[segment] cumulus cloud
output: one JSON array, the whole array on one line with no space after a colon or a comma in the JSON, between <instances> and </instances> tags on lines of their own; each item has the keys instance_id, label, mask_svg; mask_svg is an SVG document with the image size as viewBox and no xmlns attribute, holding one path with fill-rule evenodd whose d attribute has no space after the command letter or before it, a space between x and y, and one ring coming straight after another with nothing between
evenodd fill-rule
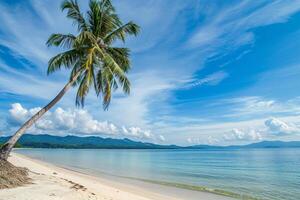
<instances>
[{"instance_id":1,"label":"cumulus cloud","mask_svg":"<svg viewBox=\"0 0 300 200\"><path fill-rule=\"evenodd\" d=\"M122 128L122 132L125 136L129 136L138 138L143 139L153 139L154 137L154 135L148 130L144 130L138 127L132 127L126 128L124 125Z\"/></svg>"},{"instance_id":2,"label":"cumulus cloud","mask_svg":"<svg viewBox=\"0 0 300 200\"><path fill-rule=\"evenodd\" d=\"M257 141L262 140L262 138L261 134L257 131L252 129L247 131L245 131L238 129L234 128L236 129L232 129L230 132L223 135L223 139L227 141Z\"/></svg>"},{"instance_id":3,"label":"cumulus cloud","mask_svg":"<svg viewBox=\"0 0 300 200\"><path fill-rule=\"evenodd\" d=\"M152 131L148 130L145 130L139 127L131 127L127 128L124 126L122 126L121 130L123 135L129 137L133 137L141 139L151 140L155 140L161 142L165 142L166 140L164 136L162 135L158 135L158 136L150 132Z\"/></svg>"},{"instance_id":4,"label":"cumulus cloud","mask_svg":"<svg viewBox=\"0 0 300 200\"><path fill-rule=\"evenodd\" d=\"M113 124L106 121L101 122L96 120L85 110L77 109L73 109L65 110L61 108L57 108L54 112L48 112L39 120L35 124L35 128L34 132L38 132L46 130L51 131L57 131L59 132L64 131L68 131L69 133L92 134L104 134L111 135L117 133L117 127ZM38 112L42 108L33 108L29 110L25 108L19 103L14 103L16 104L12 104L12 108L9 110L12 120L20 124L24 123L27 120L33 115Z\"/></svg>"},{"instance_id":5,"label":"cumulus cloud","mask_svg":"<svg viewBox=\"0 0 300 200\"><path fill-rule=\"evenodd\" d=\"M207 141L208 144L212 145L216 144L220 142L220 140L212 136L208 136Z\"/></svg>"},{"instance_id":6,"label":"cumulus cloud","mask_svg":"<svg viewBox=\"0 0 300 200\"><path fill-rule=\"evenodd\" d=\"M187 142L190 144L194 145L197 144L195 145L204 144L215 145L219 143L220 141L219 139L213 136L208 136L204 139L205 138L187 138Z\"/></svg>"},{"instance_id":7,"label":"cumulus cloud","mask_svg":"<svg viewBox=\"0 0 300 200\"><path fill-rule=\"evenodd\" d=\"M123 126L120 128L114 124L107 121L99 121L93 118L93 116L85 110L81 109L64 109L59 107L53 112L48 112L39 120L35 124L30 130L30 132L35 133L52 133L65 135L66 134L91 135L106 135L120 137L127 137L132 138L152 140L165 141L165 137L161 136L156 137L150 130L145 130L139 127L128 127ZM20 103L13 103L9 111L11 120L19 125L23 123L40 110L42 108L37 108L27 109L23 107Z\"/></svg>"},{"instance_id":8,"label":"cumulus cloud","mask_svg":"<svg viewBox=\"0 0 300 200\"><path fill-rule=\"evenodd\" d=\"M10 118L12 122L14 122L16 124L21 124L25 122L27 120L33 115L38 112L41 108L38 107L31 109L28 110L23 108L21 104L17 103L15 103L11 105L11 109L9 111L11 118ZM41 125L41 127L43 123L47 123L46 122L42 122Z\"/></svg>"},{"instance_id":9,"label":"cumulus cloud","mask_svg":"<svg viewBox=\"0 0 300 200\"><path fill-rule=\"evenodd\" d=\"M299 128L297 127L293 124L289 124L279 119L273 118L269 118L271 119L266 120L264 124L266 124L265 125L271 133L281 135L289 134L299 132Z\"/></svg>"}]
</instances>

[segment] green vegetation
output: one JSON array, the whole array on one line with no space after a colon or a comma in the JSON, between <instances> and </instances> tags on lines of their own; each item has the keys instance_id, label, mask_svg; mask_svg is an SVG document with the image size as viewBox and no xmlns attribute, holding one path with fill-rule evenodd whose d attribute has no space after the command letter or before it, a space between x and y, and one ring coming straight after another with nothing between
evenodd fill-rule
<instances>
[{"instance_id":1,"label":"green vegetation","mask_svg":"<svg viewBox=\"0 0 300 200\"><path fill-rule=\"evenodd\" d=\"M68 136L63 137L59 136L45 135L36 135L24 134L20 139L17 144L16 148L22 147L23 148L54 148L77 149L194 149L198 150L207 149L221 150L226 149L240 149L273 148L300 148L300 141L287 142L273 141L266 141L240 146L217 146L201 145L189 146L185 147L174 145L161 145L157 144L134 141L129 139L122 139L104 138L92 136L88 137ZM0 137L0 144L2 144L10 138L8 137Z\"/></svg>"},{"instance_id":2,"label":"green vegetation","mask_svg":"<svg viewBox=\"0 0 300 200\"><path fill-rule=\"evenodd\" d=\"M20 138L18 147L29 148L54 148L77 149L87 149L91 148L96 149L151 149L166 149L177 148L177 146L171 145L160 145L149 143L138 142L127 139L114 139L110 138L92 137L83 137L69 136L63 137L47 135L33 135L25 134ZM0 137L0 143L8 140L8 137Z\"/></svg>"},{"instance_id":3,"label":"green vegetation","mask_svg":"<svg viewBox=\"0 0 300 200\"><path fill-rule=\"evenodd\" d=\"M15 148L22 148L23 147L20 143L16 143L14 147ZM0 149L4 144L5 143L0 143Z\"/></svg>"}]
</instances>

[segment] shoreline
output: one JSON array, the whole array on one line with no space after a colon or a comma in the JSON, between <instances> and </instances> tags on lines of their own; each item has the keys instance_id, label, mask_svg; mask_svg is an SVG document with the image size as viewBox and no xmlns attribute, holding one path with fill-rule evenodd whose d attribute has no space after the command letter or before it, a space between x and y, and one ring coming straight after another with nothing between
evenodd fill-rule
<instances>
[{"instance_id":1,"label":"shoreline","mask_svg":"<svg viewBox=\"0 0 300 200\"><path fill-rule=\"evenodd\" d=\"M129 180L119 177L114 178L114 180L109 177L100 176L93 176L89 174L77 171L35 159L16 153L12 153L12 155L9 159L10 162L17 166L29 168L30 172L29 176L33 179L33 184L24 186L17 188L0 190L0 200L7 199L5 200L24 198L24 194L28 200L34 200L43 199L47 200L58 199L66 200L93 199L126 200L197 200L201 199L206 200L229 200L233 198L202 191L195 191L177 188L166 185L162 185L146 182L139 180Z\"/></svg>"}]
</instances>

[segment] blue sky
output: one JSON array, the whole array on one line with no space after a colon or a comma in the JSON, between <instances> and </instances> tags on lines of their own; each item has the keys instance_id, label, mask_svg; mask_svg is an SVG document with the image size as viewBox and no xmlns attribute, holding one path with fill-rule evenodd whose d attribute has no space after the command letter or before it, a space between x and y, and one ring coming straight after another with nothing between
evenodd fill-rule
<instances>
[{"instance_id":1,"label":"blue sky","mask_svg":"<svg viewBox=\"0 0 300 200\"><path fill-rule=\"evenodd\" d=\"M133 69L129 76L132 83L132 94L127 97L117 91L108 111L103 112L100 100L91 91L84 109L77 109L74 102L75 90L70 91L56 107L27 132L36 134L45 133L60 135L72 134L79 135L97 135L105 137L124 138L161 143L174 143L183 145L200 144L214 144L218 145L243 144L267 140L300 140L300 99L299 95L300 79L300 1L291 0L261 1L160 0L112 0L124 22L132 20L139 24L142 28L141 34L136 38L129 38L125 45L132 49L132 57ZM15 0L13 1L0 1L0 135L11 135L19 125L55 96L68 80L68 71L63 71L51 76L46 76L47 60L61 50L46 47L45 42L51 33L74 33L76 29L59 9L60 0ZM80 1L83 12L87 7L87 2Z\"/></svg>"}]
</instances>

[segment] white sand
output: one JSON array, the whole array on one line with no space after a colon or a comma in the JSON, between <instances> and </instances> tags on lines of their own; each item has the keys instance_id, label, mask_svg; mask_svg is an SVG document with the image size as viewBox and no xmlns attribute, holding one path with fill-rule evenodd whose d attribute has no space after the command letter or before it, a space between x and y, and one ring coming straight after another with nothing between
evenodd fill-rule
<instances>
[{"instance_id":1,"label":"white sand","mask_svg":"<svg viewBox=\"0 0 300 200\"><path fill-rule=\"evenodd\" d=\"M196 199L201 200L226 200L230 198L203 192L198 192L193 195L193 198L189 196L190 193L179 192L178 194L168 195L149 190L142 184L138 187L114 182L76 172L39 161L14 153L8 160L15 165L28 168L30 172L29 176L33 179L33 183L25 186L12 189L8 189L0 190L0 200L184 200Z\"/></svg>"}]
</instances>

